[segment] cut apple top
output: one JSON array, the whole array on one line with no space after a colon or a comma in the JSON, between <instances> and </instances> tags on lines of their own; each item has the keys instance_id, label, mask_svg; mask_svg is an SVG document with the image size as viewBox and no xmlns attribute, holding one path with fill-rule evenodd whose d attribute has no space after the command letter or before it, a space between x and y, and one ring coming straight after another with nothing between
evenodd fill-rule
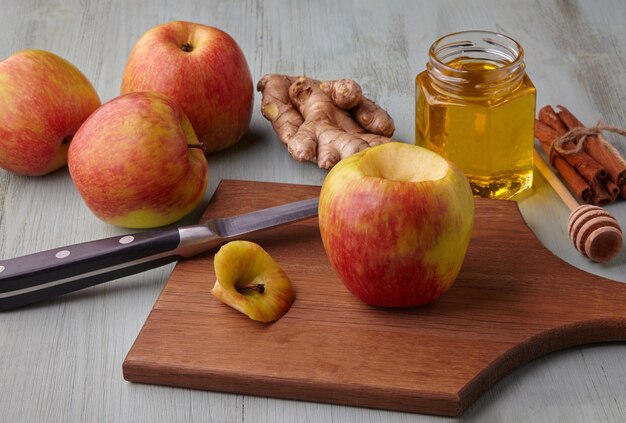
<instances>
[{"instance_id":1,"label":"cut apple top","mask_svg":"<svg viewBox=\"0 0 626 423\"><path fill-rule=\"evenodd\" d=\"M469 183L460 169L436 153L415 145L391 141L357 153L339 162L325 178L320 194L319 209L319 227L324 247L335 270L348 289L367 304L388 307L414 307L429 303L440 297L452 284L459 272L471 237L474 201Z\"/></svg>"},{"instance_id":2,"label":"cut apple top","mask_svg":"<svg viewBox=\"0 0 626 423\"><path fill-rule=\"evenodd\" d=\"M429 150L398 142L394 142L379 146L375 149L366 150L358 164L359 170L366 176L382 178L387 180L413 182L435 181L443 178L449 170L449 164L444 158Z\"/></svg>"},{"instance_id":3,"label":"cut apple top","mask_svg":"<svg viewBox=\"0 0 626 423\"><path fill-rule=\"evenodd\" d=\"M231 241L220 248L214 259L215 274L217 279L211 293L224 303L246 315L252 319L264 322L276 321L288 311L294 299L294 294L291 282L285 273L266 251L257 244L247 241Z\"/></svg>"}]
</instances>

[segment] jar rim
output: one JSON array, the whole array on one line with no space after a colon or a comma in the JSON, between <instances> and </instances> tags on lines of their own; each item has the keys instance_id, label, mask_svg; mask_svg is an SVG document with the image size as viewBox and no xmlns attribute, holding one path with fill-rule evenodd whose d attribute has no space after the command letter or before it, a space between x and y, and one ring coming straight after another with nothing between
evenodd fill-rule
<instances>
[{"instance_id":1,"label":"jar rim","mask_svg":"<svg viewBox=\"0 0 626 423\"><path fill-rule=\"evenodd\" d=\"M460 96L481 98L488 97L498 97L505 94L521 84L525 73L524 51L520 44L509 36L496 32L480 30L468 30L445 35L434 42L431 46L429 52L429 61L426 67L435 88L442 92ZM492 65L490 66L473 66L480 63ZM458 61L456 67L453 62Z\"/></svg>"},{"instance_id":2,"label":"jar rim","mask_svg":"<svg viewBox=\"0 0 626 423\"><path fill-rule=\"evenodd\" d=\"M453 67L439 57L439 53L442 49L452 47L471 47L474 49L462 51L470 51L474 52L477 48L481 51L488 51L506 59L504 64L496 69L486 69L478 71L480 72L491 72L494 70L505 70L518 67L524 60L524 51L521 45L514 39L507 35L493 31L479 30L468 30L451 33L443 36L436 40L431 46L429 50L429 55L432 60L436 60L438 66L441 66L449 72L462 74L467 73L474 73L478 70L470 70ZM487 50L483 47L477 47L475 42L470 40L464 40L451 45L447 44L443 44L444 41L463 36L473 36L484 35L482 41L490 45L497 45L506 49L511 55L507 56L503 53L499 53L493 50ZM498 43L494 40L504 40L507 44Z\"/></svg>"}]
</instances>

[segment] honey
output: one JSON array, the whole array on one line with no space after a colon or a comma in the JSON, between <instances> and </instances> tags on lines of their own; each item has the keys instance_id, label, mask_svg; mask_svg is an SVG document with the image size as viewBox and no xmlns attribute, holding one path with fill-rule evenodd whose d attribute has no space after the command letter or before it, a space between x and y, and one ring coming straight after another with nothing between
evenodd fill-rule
<instances>
[{"instance_id":1,"label":"honey","mask_svg":"<svg viewBox=\"0 0 626 423\"><path fill-rule=\"evenodd\" d=\"M522 48L517 42L503 35L484 31L470 31L448 35L435 42L431 48L426 71L419 74L416 79L416 92L415 143L435 151L459 166L467 176L475 196L504 199L508 199L532 186L534 126L536 91L525 71Z\"/></svg>"}]
</instances>

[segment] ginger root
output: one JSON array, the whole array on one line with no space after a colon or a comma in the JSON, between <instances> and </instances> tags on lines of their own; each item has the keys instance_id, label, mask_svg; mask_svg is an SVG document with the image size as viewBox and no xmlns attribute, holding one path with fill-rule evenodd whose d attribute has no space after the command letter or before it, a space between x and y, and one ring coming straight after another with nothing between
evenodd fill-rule
<instances>
[{"instance_id":1,"label":"ginger root","mask_svg":"<svg viewBox=\"0 0 626 423\"><path fill-rule=\"evenodd\" d=\"M269 74L262 77L257 84L257 90L262 93L262 101L261 110L264 117L270 121L280 140L286 145L291 156L300 162L309 161L317 162L319 168L330 169L340 160L366 148L391 141L390 137L395 129L393 121L388 114L371 100L363 96L361 88L355 81L347 79L323 82L305 77L297 77L278 74Z\"/></svg>"}]
</instances>

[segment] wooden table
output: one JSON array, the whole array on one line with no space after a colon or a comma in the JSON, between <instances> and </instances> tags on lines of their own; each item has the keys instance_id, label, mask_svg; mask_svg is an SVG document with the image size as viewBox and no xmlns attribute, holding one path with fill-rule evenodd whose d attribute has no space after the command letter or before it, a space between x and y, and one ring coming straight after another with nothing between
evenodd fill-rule
<instances>
[{"instance_id":1,"label":"wooden table","mask_svg":"<svg viewBox=\"0 0 626 423\"><path fill-rule=\"evenodd\" d=\"M560 1L484 1L358 2L318 1L306 2L252 1L230 2L188 0L172 1L63 1L3 0L0 16L0 58L26 47L53 51L74 63L91 80L104 102L116 96L128 53L141 34L154 25L171 20L189 20L220 27L235 37L246 55L255 81L266 73L307 74L321 79L352 77L396 119L396 139L412 143L414 132L414 77L424 68L430 43L443 34L466 29L486 29L510 34L525 46L528 71L538 89L538 105L566 104L588 125L600 117L610 124L626 127L626 26L626 4L621 0L588 2ZM288 422L296 421L319 422L370 421L374 422L443 421L437 417L127 383L122 378L121 365L172 269L172 265L0 315L0 421L21 422L143 421ZM626 345L619 343L580 347L554 353L524 366L499 382L462 416L466 421L626 421ZM98 221L83 204L66 169L41 178L20 177L0 170L0 256L4 258L127 232ZM327 173L310 164L301 164L291 159L259 111L260 97L257 93L249 135L235 147L210 157L211 183L202 206L182 223L196 221L221 178L320 184ZM567 209L539 174L534 189L518 201L524 217L543 244L562 259L589 272L626 282L626 252L608 265L590 264L574 250L566 236ZM626 227L626 205L622 203L608 207ZM609 138L622 151L626 150L624 139Z\"/></svg>"}]
</instances>

